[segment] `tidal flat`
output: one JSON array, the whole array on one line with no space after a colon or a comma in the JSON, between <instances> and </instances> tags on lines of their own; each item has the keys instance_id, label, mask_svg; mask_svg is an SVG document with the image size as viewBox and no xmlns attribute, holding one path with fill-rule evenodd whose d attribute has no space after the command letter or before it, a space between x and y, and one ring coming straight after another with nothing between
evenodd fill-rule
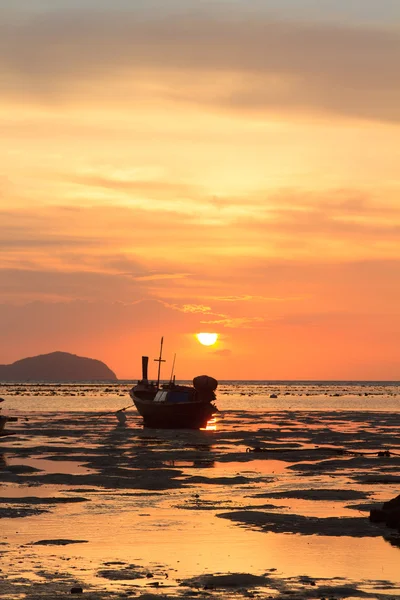
<instances>
[{"instance_id":1,"label":"tidal flat","mask_svg":"<svg viewBox=\"0 0 400 600\"><path fill-rule=\"evenodd\" d=\"M400 464L399 417L397 412L273 410L266 411L224 410L206 431L144 429L134 409L127 411L127 424L120 426L113 412L30 412L11 425L14 434L0 438L1 597L8 600L70 597L72 589L90 599L134 597L143 600L165 598L273 598L311 599L368 598L391 600L400 598L400 533L369 521L369 510L400 493ZM381 456L388 449L391 456Z\"/></svg>"}]
</instances>

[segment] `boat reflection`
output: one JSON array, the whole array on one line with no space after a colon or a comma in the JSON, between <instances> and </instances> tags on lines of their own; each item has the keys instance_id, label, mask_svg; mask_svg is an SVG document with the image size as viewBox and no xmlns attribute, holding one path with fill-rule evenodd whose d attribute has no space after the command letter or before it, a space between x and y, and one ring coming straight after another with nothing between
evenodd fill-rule
<instances>
[{"instance_id":1,"label":"boat reflection","mask_svg":"<svg viewBox=\"0 0 400 600\"><path fill-rule=\"evenodd\" d=\"M218 425L218 421L217 417L214 416L207 422L206 427L202 428L199 429L202 431L216 431L218 430L217 423Z\"/></svg>"},{"instance_id":2,"label":"boat reflection","mask_svg":"<svg viewBox=\"0 0 400 600\"><path fill-rule=\"evenodd\" d=\"M159 431L160 433L168 430L172 431L176 429L177 430L188 429L188 431L218 431L219 429L218 424L219 420L215 415L207 421L205 426L193 429L191 428L182 428L178 422L175 428L173 422L168 428L160 427L150 427L142 424L142 431ZM118 424L117 428L120 428L122 424ZM147 438L149 439L154 440L155 438ZM143 440L148 439L146 438L141 438ZM124 423L122 426L123 427L126 425Z\"/></svg>"}]
</instances>

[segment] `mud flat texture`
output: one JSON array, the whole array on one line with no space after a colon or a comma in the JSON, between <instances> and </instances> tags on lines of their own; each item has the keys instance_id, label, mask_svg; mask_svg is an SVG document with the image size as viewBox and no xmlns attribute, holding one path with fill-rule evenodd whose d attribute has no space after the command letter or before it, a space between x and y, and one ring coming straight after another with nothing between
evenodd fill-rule
<instances>
[{"instance_id":1,"label":"mud flat texture","mask_svg":"<svg viewBox=\"0 0 400 600\"><path fill-rule=\"evenodd\" d=\"M127 598L154 600L161 598L190 598L361 599L400 599L400 552L398 531L369 519L369 511L400 494L399 414L387 412L339 411L306 412L302 411L226 411L205 431L144 429L135 411L127 411L128 423L120 427L114 413L31 413L13 425L14 434L0 439L0 511L2 536L0 542L0 598L10 600L80 596L86 599Z\"/></svg>"}]
</instances>

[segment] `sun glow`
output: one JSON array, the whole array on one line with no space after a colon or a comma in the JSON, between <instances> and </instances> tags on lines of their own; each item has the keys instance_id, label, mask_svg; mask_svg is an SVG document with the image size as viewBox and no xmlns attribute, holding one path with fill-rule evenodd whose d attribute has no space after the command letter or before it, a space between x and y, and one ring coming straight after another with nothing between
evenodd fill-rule
<instances>
[{"instance_id":1,"label":"sun glow","mask_svg":"<svg viewBox=\"0 0 400 600\"><path fill-rule=\"evenodd\" d=\"M206 346L210 346L216 343L216 342L218 338L218 334L216 333L199 333L195 335L197 336L196 337L201 344Z\"/></svg>"}]
</instances>

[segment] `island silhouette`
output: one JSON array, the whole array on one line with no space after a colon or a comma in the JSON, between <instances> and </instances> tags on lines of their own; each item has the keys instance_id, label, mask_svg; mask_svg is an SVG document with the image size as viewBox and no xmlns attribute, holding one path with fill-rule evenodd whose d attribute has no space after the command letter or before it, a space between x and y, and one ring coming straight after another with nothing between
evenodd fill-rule
<instances>
[{"instance_id":1,"label":"island silhouette","mask_svg":"<svg viewBox=\"0 0 400 600\"><path fill-rule=\"evenodd\" d=\"M116 375L106 364L99 360L85 357L81 357L67 352L56 351L51 353L25 358L8 365L0 365L0 381L5 382L47 381L51 382L64 381L118 381Z\"/></svg>"}]
</instances>

